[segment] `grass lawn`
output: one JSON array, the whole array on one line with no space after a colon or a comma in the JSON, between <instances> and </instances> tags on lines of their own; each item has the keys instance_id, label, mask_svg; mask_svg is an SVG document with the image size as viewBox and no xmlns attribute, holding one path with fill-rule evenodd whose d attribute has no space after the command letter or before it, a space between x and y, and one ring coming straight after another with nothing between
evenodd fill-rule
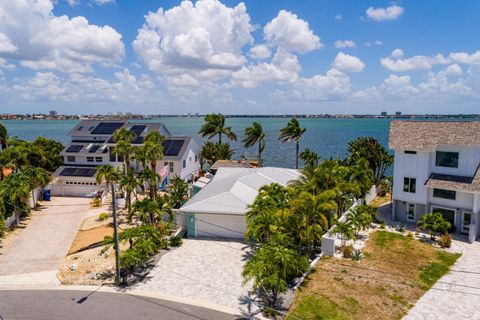
<instances>
[{"instance_id":1,"label":"grass lawn","mask_svg":"<svg viewBox=\"0 0 480 320\"><path fill-rule=\"evenodd\" d=\"M381 230L371 234L363 251L364 258L359 261L355 261L343 259L325 258L320 261L304 286L297 291L294 303L290 311L288 320L303 319L333 319L337 320L358 319L401 319L422 295L441 277L448 272L460 255L448 253L416 240L411 239L402 235Z\"/></svg>"}]
</instances>

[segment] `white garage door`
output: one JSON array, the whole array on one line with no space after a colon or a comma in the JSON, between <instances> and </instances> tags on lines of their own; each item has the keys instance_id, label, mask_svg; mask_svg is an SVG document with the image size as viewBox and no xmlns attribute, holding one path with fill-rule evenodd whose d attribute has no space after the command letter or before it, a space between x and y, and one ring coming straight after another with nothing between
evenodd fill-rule
<instances>
[{"instance_id":1,"label":"white garage door","mask_svg":"<svg viewBox=\"0 0 480 320\"><path fill-rule=\"evenodd\" d=\"M244 215L229 215L207 214L195 214L195 228L197 237L218 237L229 238L244 239L246 230L246 221Z\"/></svg>"},{"instance_id":2,"label":"white garage door","mask_svg":"<svg viewBox=\"0 0 480 320\"><path fill-rule=\"evenodd\" d=\"M97 190L99 190L97 186L74 185L53 185L52 187L51 185L51 190L52 196L63 196L84 197L91 196L91 194Z\"/></svg>"}]
</instances>

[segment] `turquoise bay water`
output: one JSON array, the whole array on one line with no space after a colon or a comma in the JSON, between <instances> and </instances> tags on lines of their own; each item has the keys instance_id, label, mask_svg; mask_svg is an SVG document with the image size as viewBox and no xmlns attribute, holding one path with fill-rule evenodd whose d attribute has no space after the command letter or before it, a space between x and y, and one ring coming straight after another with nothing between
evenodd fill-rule
<instances>
[{"instance_id":1,"label":"turquoise bay water","mask_svg":"<svg viewBox=\"0 0 480 320\"><path fill-rule=\"evenodd\" d=\"M301 150L307 147L316 152L324 158L336 158L345 156L348 142L362 136L374 136L378 141L387 147L389 126L391 119L300 119L301 126L308 128L301 141ZM271 166L294 167L295 163L295 147L293 143L282 144L277 140L280 129L290 120L286 118L228 118L227 123L237 135L237 142L230 142L235 151L234 157L237 158L245 152L249 154L256 154L256 147L245 149L241 143L244 129L254 121L261 123L266 134L266 145L263 157L265 165ZM2 122L7 128L10 135L26 140L34 140L37 136L42 136L60 141L64 144L68 143L70 139L68 132L79 122L76 120L11 120ZM202 118L179 118L163 118L149 121L159 121L164 123L169 129L173 135L196 135L203 122ZM199 137L198 142L204 139Z\"/></svg>"}]
</instances>

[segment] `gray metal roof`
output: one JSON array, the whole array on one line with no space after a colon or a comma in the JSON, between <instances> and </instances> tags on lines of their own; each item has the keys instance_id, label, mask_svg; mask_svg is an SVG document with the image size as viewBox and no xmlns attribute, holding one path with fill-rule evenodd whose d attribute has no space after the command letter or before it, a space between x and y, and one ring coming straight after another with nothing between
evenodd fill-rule
<instances>
[{"instance_id":1,"label":"gray metal roof","mask_svg":"<svg viewBox=\"0 0 480 320\"><path fill-rule=\"evenodd\" d=\"M210 183L209 183L185 204L180 210L182 212L205 213L216 213L223 214L244 215L248 209L248 205L252 203L257 195L260 187L273 183L277 183L285 186L290 182L299 178L301 174L299 170L273 167L262 167L260 168L219 168L216 174Z\"/></svg>"}]
</instances>

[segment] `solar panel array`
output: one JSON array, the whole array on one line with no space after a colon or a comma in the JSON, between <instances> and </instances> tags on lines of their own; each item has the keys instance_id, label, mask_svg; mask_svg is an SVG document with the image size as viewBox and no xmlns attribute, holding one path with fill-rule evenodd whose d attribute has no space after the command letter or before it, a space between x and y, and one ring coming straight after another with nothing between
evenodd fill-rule
<instances>
[{"instance_id":1,"label":"solar panel array","mask_svg":"<svg viewBox=\"0 0 480 320\"><path fill-rule=\"evenodd\" d=\"M60 176L65 176L84 177L93 177L95 174L97 170L96 168L79 168L67 167L61 171Z\"/></svg>"},{"instance_id":2,"label":"solar panel array","mask_svg":"<svg viewBox=\"0 0 480 320\"><path fill-rule=\"evenodd\" d=\"M83 148L83 145L72 145L67 148L66 152L71 153L76 153L80 152Z\"/></svg>"},{"instance_id":3,"label":"solar panel array","mask_svg":"<svg viewBox=\"0 0 480 320\"><path fill-rule=\"evenodd\" d=\"M172 140L168 139L170 140L165 140L162 144L163 148L163 152L165 156L177 156L179 153L185 141L183 140Z\"/></svg>"},{"instance_id":4,"label":"solar panel array","mask_svg":"<svg viewBox=\"0 0 480 320\"><path fill-rule=\"evenodd\" d=\"M147 125L135 125L130 128L130 131L135 133L137 137L141 135L141 133L145 130L146 126Z\"/></svg>"},{"instance_id":5,"label":"solar panel array","mask_svg":"<svg viewBox=\"0 0 480 320\"><path fill-rule=\"evenodd\" d=\"M100 145L95 145L91 147L89 151L89 153L95 153L100 147Z\"/></svg>"},{"instance_id":6,"label":"solar panel array","mask_svg":"<svg viewBox=\"0 0 480 320\"><path fill-rule=\"evenodd\" d=\"M113 134L115 131L123 126L123 123L121 122L100 122L91 132L91 134Z\"/></svg>"}]
</instances>

